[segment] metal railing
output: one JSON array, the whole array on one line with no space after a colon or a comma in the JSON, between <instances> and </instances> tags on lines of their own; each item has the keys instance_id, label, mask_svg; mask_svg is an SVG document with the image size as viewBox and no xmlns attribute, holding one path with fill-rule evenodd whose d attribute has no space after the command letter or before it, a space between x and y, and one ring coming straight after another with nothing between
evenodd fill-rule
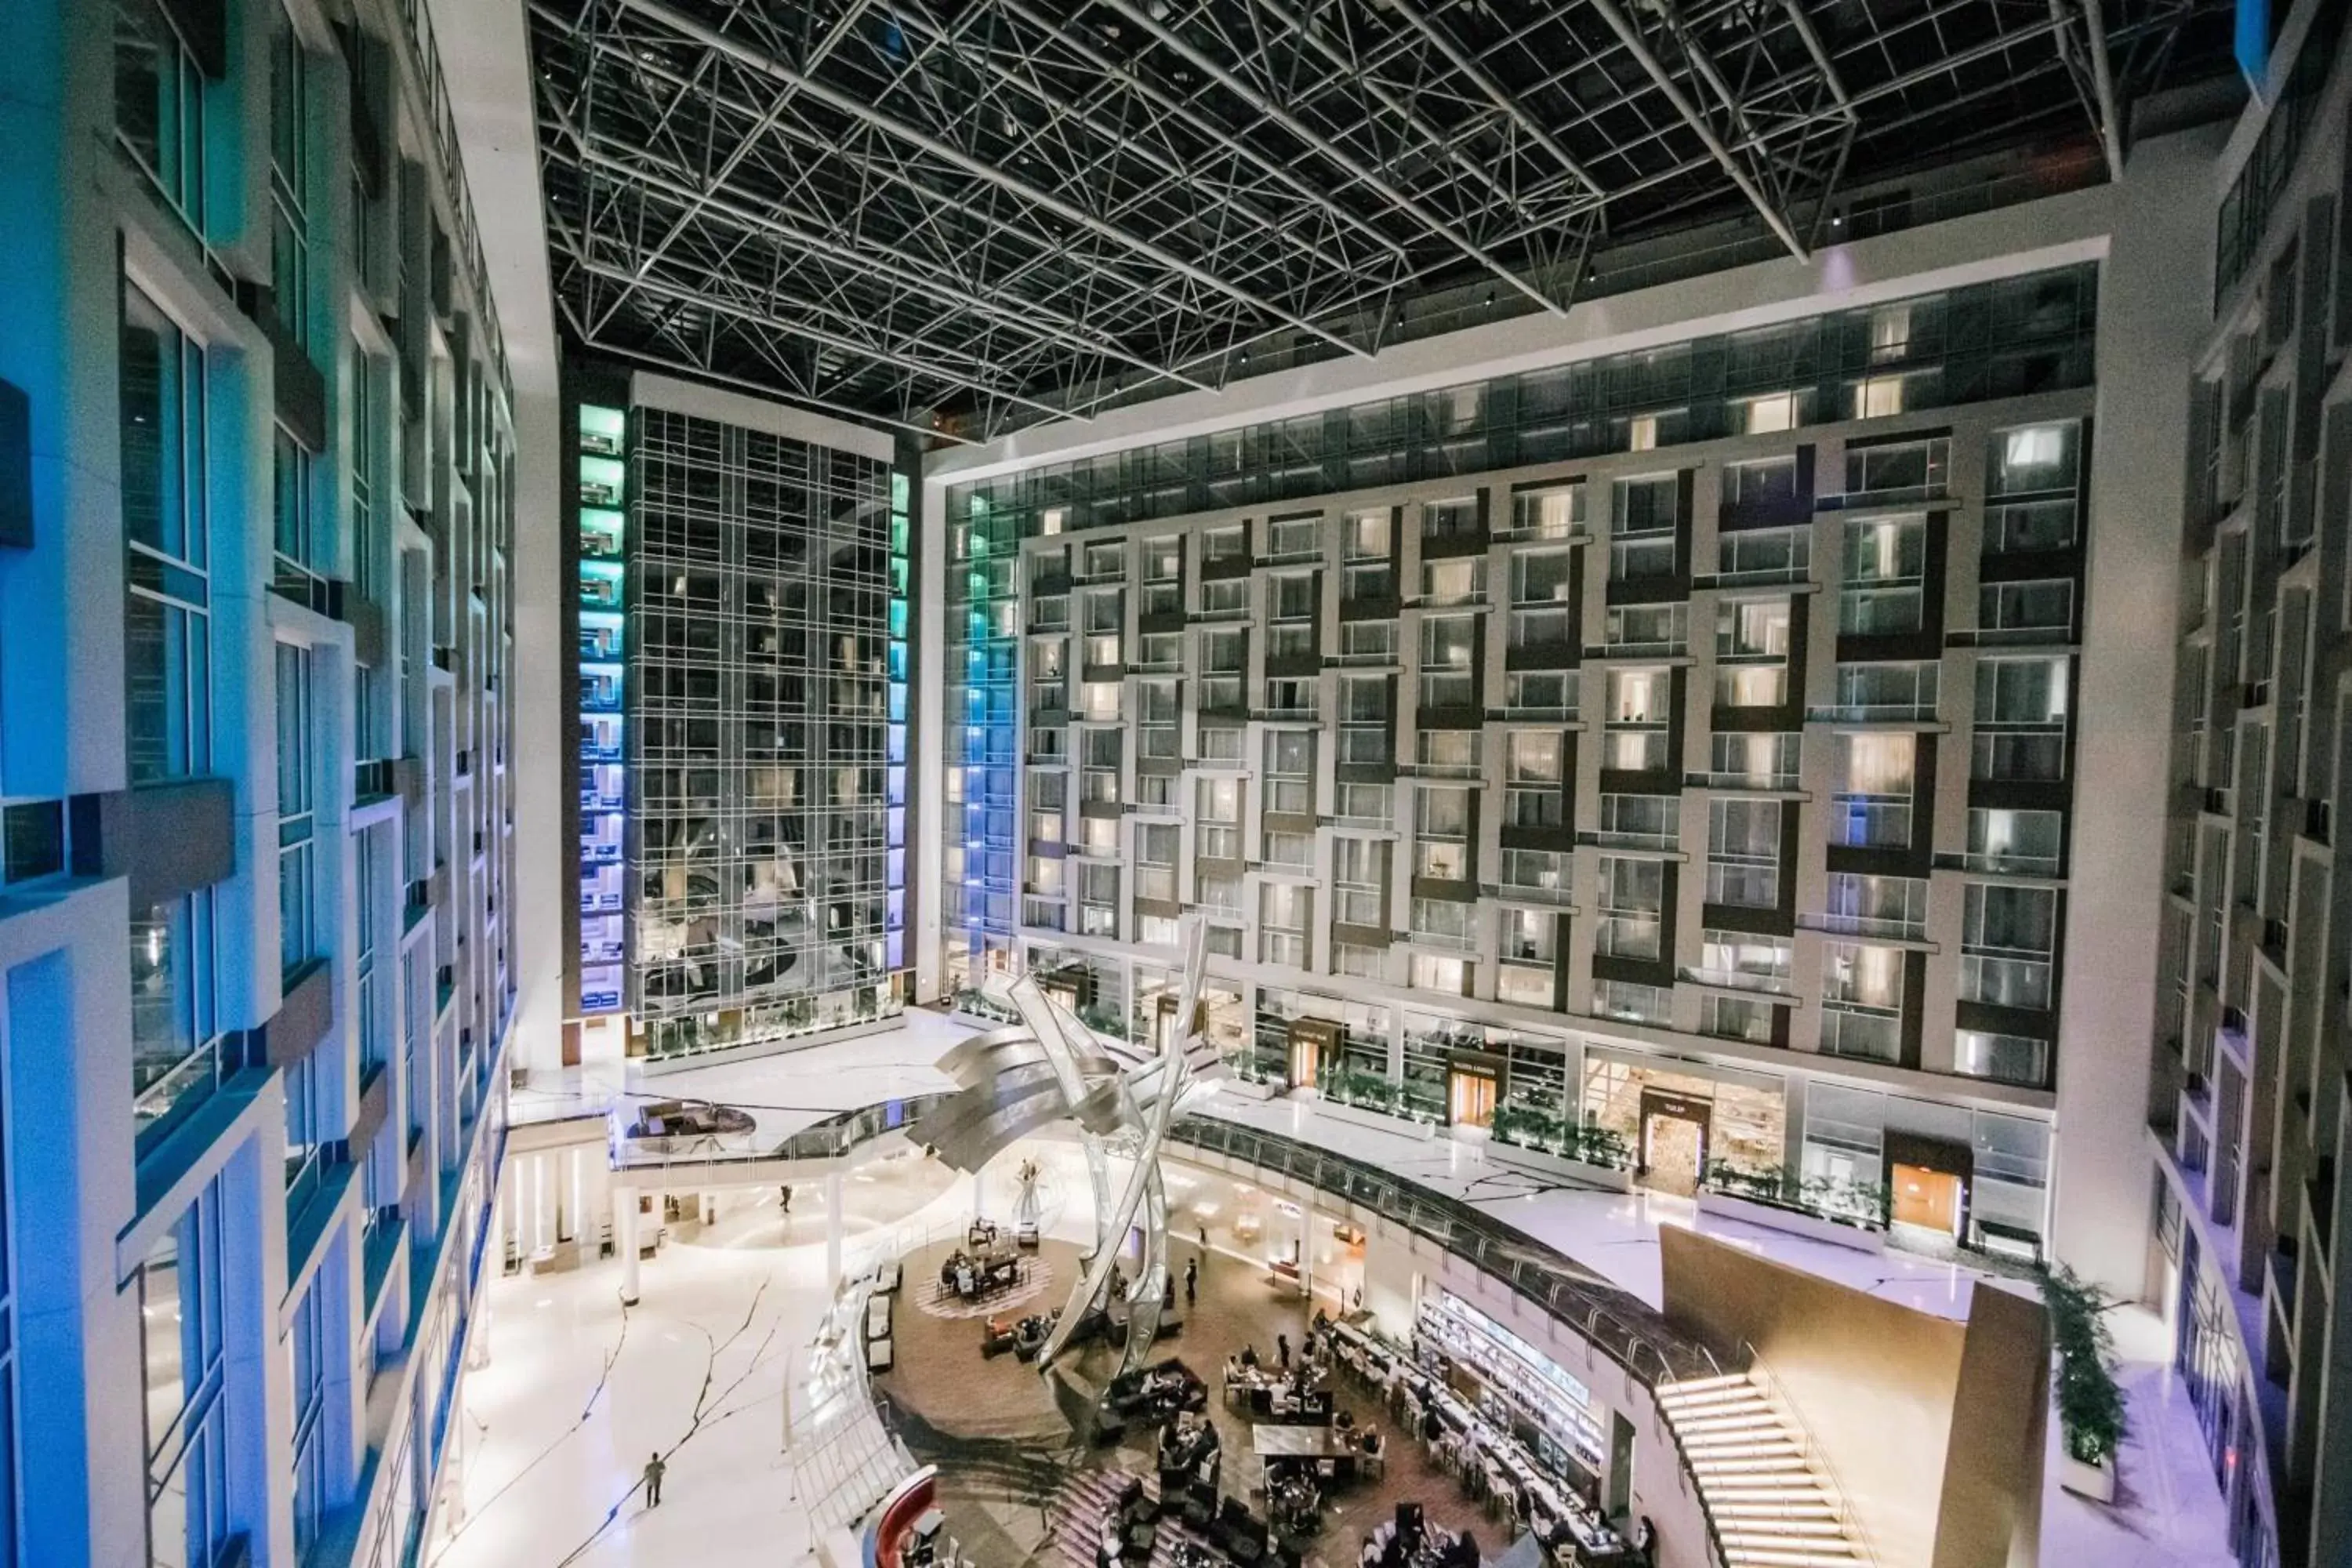
<instances>
[{"instance_id":1,"label":"metal railing","mask_svg":"<svg viewBox=\"0 0 2352 1568\"><path fill-rule=\"evenodd\" d=\"M1170 1152L1213 1153L1241 1160L1366 1206L1432 1241L1536 1303L1647 1387L1723 1373L1716 1359L1699 1342L1671 1328L1657 1311L1545 1244L1457 1199L1446 1196L1366 1162L1288 1137L1201 1115L1180 1116L1167 1137Z\"/></svg>"},{"instance_id":2,"label":"metal railing","mask_svg":"<svg viewBox=\"0 0 2352 1568\"><path fill-rule=\"evenodd\" d=\"M777 1139L760 1131L694 1134L673 1138L631 1139L625 1131L632 1108L615 1105L609 1118L610 1161L614 1169L663 1168L777 1161L811 1161L843 1157L877 1135L911 1126L948 1096L930 1094L889 1100L838 1113Z\"/></svg>"},{"instance_id":3,"label":"metal railing","mask_svg":"<svg viewBox=\"0 0 2352 1568\"><path fill-rule=\"evenodd\" d=\"M1822 1490L1827 1493L1839 1525L1858 1563L1865 1568L1878 1562L1861 1517L1851 1506L1848 1494L1827 1454L1812 1438L1765 1357L1752 1342L1741 1342L1748 1358L1748 1374L1797 1447L1800 1456Z\"/></svg>"}]
</instances>

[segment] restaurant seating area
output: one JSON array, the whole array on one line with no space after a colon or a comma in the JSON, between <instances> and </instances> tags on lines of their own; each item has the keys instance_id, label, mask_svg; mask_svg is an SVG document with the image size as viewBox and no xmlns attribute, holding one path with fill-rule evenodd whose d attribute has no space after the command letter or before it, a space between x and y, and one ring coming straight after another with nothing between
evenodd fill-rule
<instances>
[{"instance_id":1,"label":"restaurant seating area","mask_svg":"<svg viewBox=\"0 0 2352 1568\"><path fill-rule=\"evenodd\" d=\"M1116 1370L1132 1292L1113 1289L1110 1304L1089 1313L1073 1352L1042 1385L1033 1369L1059 1312L1013 1303L965 1328L951 1321L926 1330L909 1392L928 1423L978 1433L975 1399L1001 1411L1024 1378L1037 1393L1024 1421L1052 1419L1045 1387L1065 1385L1058 1405L1082 1439L1052 1498L1039 1497L1067 1568L1294 1568L1309 1561L1377 1563L1387 1568L1465 1568L1513 1548L1525 1568L1637 1568L1643 1558L1601 1518L1575 1406L1538 1409L1512 1384L1499 1340L1460 1302L1444 1301L1416 1317L1409 1341L1383 1337L1369 1314L1305 1316L1283 1280L1210 1257L1198 1279L1199 1301L1171 1301L1162 1332L1185 1328L1183 1355L1160 1348L1132 1373ZM920 1265L980 1277L993 1258L1020 1255L991 1235L973 1233ZM1092 1414L1087 1423L1067 1398L1074 1393Z\"/></svg>"},{"instance_id":2,"label":"restaurant seating area","mask_svg":"<svg viewBox=\"0 0 2352 1568\"><path fill-rule=\"evenodd\" d=\"M1446 1381L1455 1373L1444 1350L1422 1338L1411 1352L1379 1337L1362 1323L1333 1322L1328 1328L1339 1369L1356 1385L1377 1394L1403 1434L1508 1534L1532 1533L1559 1568L1617 1568L1641 1562L1629 1542L1603 1519L1586 1480L1571 1487L1537 1461L1528 1443L1508 1426L1465 1400Z\"/></svg>"}]
</instances>

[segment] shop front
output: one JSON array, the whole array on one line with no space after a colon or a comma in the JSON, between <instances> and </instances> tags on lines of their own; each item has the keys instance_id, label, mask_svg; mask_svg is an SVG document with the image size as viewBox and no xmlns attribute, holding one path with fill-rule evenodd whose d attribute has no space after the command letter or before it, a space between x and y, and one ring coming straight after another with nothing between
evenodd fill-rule
<instances>
[{"instance_id":1,"label":"shop front","mask_svg":"<svg viewBox=\"0 0 2352 1568\"><path fill-rule=\"evenodd\" d=\"M2040 1258L2045 1227L2051 1130L2038 1119L1944 1104L1819 1081L1808 1086L1804 1100L1802 1173L1807 1195L1823 1205L1885 1220L1895 1244L1932 1251L1960 1246L2029 1259Z\"/></svg>"},{"instance_id":2,"label":"shop front","mask_svg":"<svg viewBox=\"0 0 2352 1568\"><path fill-rule=\"evenodd\" d=\"M1587 1120L1617 1134L1632 1152L1637 1183L1652 1190L1686 1196L1696 1193L1713 1167L1720 1163L1749 1172L1779 1172L1784 1159L1785 1089L1780 1080L1753 1074L1736 1074L1699 1064L1644 1057L1595 1044L1588 1047L1584 1070L1583 1108Z\"/></svg>"}]
</instances>

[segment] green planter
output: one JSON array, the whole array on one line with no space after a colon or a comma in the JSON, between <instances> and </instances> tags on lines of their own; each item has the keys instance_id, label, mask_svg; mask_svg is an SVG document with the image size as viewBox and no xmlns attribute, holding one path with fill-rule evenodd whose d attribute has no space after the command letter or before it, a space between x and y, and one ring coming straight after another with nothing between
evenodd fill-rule
<instances>
[{"instance_id":1,"label":"green planter","mask_svg":"<svg viewBox=\"0 0 2352 1568\"><path fill-rule=\"evenodd\" d=\"M2115 1458L2127 1426L2123 1394L2113 1374L2114 1342L2104 1315L2108 1303L2102 1293L2061 1265L2042 1276L2041 1292L2050 1318L2053 1357L2053 1389L2064 1453L2070 1461L2093 1472L2080 1487L2069 1482L2069 1488L2103 1502L2113 1496Z\"/></svg>"}]
</instances>

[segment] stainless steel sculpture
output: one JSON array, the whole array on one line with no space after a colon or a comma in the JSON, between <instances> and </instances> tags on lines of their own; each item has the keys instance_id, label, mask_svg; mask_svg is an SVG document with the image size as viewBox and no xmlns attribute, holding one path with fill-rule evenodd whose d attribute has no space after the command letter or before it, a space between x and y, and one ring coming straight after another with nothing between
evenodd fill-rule
<instances>
[{"instance_id":1,"label":"stainless steel sculpture","mask_svg":"<svg viewBox=\"0 0 2352 1568\"><path fill-rule=\"evenodd\" d=\"M923 1117L911 1134L957 1170L975 1173L1013 1142L1066 1118L1076 1124L1095 1198L1096 1236L1079 1279L1037 1361L1041 1373L1051 1366L1089 1312L1104 1305L1123 1236L1141 1219L1144 1268L1127 1300L1129 1318L1120 1371L1134 1370L1156 1337L1169 1293L1167 1204L1157 1157L1185 1089L1215 1070L1215 1057L1200 1024L1206 932L1196 918L1188 916L1179 924L1182 977L1175 1022L1154 1054L1094 1033L1054 1004L1028 974L1013 981L1005 995L1024 1023L971 1037L946 1053L938 1066L958 1082L959 1090ZM1123 1189L1112 1194L1110 1161L1113 1153L1131 1154L1133 1165Z\"/></svg>"}]
</instances>

